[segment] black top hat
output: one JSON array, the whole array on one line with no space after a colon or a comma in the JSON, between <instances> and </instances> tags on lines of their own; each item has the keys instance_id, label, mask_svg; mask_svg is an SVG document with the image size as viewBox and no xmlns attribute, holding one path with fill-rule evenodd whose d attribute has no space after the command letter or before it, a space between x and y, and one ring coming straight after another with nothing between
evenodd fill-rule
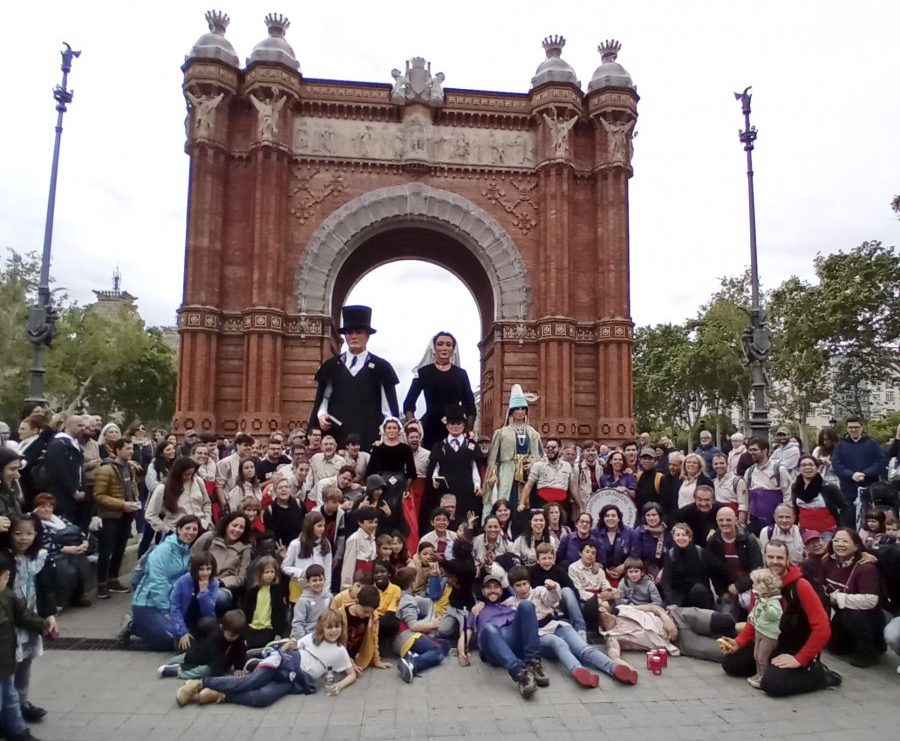
<instances>
[{"instance_id":1,"label":"black top hat","mask_svg":"<svg viewBox=\"0 0 900 741\"><path fill-rule=\"evenodd\" d=\"M450 404L446 405L444 419L446 423L461 423L466 422L466 415L464 407L460 404Z\"/></svg>"},{"instance_id":2,"label":"black top hat","mask_svg":"<svg viewBox=\"0 0 900 741\"><path fill-rule=\"evenodd\" d=\"M371 335L377 332L371 326L372 308L361 305L349 305L342 307L342 326L338 329L339 333L345 333L350 330L364 330Z\"/></svg>"}]
</instances>

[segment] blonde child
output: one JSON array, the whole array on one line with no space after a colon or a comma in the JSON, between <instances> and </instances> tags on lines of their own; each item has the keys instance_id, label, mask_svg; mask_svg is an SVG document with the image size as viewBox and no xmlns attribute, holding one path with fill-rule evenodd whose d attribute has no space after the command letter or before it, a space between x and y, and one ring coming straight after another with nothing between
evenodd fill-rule
<instances>
[{"instance_id":1,"label":"blonde child","mask_svg":"<svg viewBox=\"0 0 900 741\"><path fill-rule=\"evenodd\" d=\"M753 571L750 575L754 600L748 619L755 629L754 657L757 668L756 674L747 680L754 688L759 688L764 671L775 648L780 632L780 622L783 611L780 599L781 579L773 572L765 567Z\"/></svg>"}]
</instances>

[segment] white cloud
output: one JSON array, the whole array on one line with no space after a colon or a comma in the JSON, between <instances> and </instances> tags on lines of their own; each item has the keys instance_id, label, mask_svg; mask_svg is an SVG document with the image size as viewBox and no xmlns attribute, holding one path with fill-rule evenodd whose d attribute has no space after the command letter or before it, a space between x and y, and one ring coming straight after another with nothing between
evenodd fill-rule
<instances>
[{"instance_id":1,"label":"white cloud","mask_svg":"<svg viewBox=\"0 0 900 741\"><path fill-rule=\"evenodd\" d=\"M744 156L736 136L742 117L731 93L752 82L759 139L755 155L761 275L772 286L794 272L809 277L813 254L849 248L868 238L896 243L899 228L887 205L897 191L900 47L896 42L900 5L887 0L848 5L836 1L783 3L637 2L602 8L587 2L454 3L389 6L358 0L329 4L282 5L246 0L225 8L233 18L228 34L242 61L265 35L262 17L272 9L294 16L288 35L306 76L388 82L391 68L421 54L447 75L447 86L524 92L543 54L539 40L549 32L567 35L564 57L574 66L585 88L599 60L595 45L608 36L622 40L620 60L636 81L641 98L631 203L633 316L638 323L679 320L694 313L722 275L739 273L748 261ZM38 21L28 4L6 4L0 36L9 69L0 135L5 144L0 185L0 246L40 250L54 122L51 88L58 82L58 43L65 39L84 51L70 77L77 96L65 120L54 245L53 276L83 303L92 299L91 289L106 287L117 264L150 323L171 324L181 296L188 161L183 152L184 118L180 64L196 38L204 32L205 2L160 3L153 9L139 3L42 2ZM398 348L397 366L409 367L442 318L439 313L418 321L403 316L404 331L417 332ZM435 281L429 265L398 273L403 284ZM380 298L375 306L384 332L394 320ZM459 298L472 309L473 346L479 333L475 305L461 293Z\"/></svg>"}]
</instances>

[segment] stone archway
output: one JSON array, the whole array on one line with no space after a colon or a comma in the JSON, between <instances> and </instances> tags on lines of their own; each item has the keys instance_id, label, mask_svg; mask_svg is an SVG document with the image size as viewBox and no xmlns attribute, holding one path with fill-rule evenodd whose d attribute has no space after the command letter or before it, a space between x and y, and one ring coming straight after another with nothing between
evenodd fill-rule
<instances>
[{"instance_id":1,"label":"stone archway","mask_svg":"<svg viewBox=\"0 0 900 741\"><path fill-rule=\"evenodd\" d=\"M530 289L527 270L515 243L493 217L475 204L457 194L419 183L410 183L371 191L343 205L326 218L306 247L296 273L294 294L299 314L335 316L337 308L331 303L340 269L359 246L384 231L407 227L418 227L446 234L466 248L481 263L493 290L493 321L516 321L529 314ZM455 272L453 264L438 263Z\"/></svg>"}]
</instances>

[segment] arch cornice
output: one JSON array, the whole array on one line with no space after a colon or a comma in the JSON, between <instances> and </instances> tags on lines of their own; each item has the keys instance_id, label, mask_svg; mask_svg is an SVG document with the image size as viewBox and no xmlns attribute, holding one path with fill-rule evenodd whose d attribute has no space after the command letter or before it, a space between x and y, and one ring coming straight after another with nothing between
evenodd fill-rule
<instances>
[{"instance_id":1,"label":"arch cornice","mask_svg":"<svg viewBox=\"0 0 900 741\"><path fill-rule=\"evenodd\" d=\"M530 317L532 296L527 270L517 246L496 219L480 207L458 194L419 183L410 183L374 190L357 197L337 209L324 220L306 247L295 275L295 298L299 313L332 316L332 299L336 280L341 268L357 248L373 236L395 228L416 227L440 232L453 238L474 255L487 274L493 291L494 321L519 320Z\"/></svg>"}]
</instances>

